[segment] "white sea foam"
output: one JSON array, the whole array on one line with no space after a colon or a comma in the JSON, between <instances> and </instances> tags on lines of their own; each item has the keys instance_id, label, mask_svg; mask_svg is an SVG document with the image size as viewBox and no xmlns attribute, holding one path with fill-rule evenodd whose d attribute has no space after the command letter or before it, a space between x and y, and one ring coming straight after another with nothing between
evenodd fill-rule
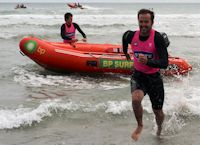
<instances>
[{"instance_id":1,"label":"white sea foam","mask_svg":"<svg viewBox=\"0 0 200 145\"><path fill-rule=\"evenodd\" d=\"M65 88L72 89L70 88L77 89L90 89L97 88L105 90L108 90L120 88L124 88L130 85L128 84L124 81L116 80L115 81L104 78L97 78L84 77L73 75L64 76L60 75L41 75L37 74L37 71L33 71L27 70L23 68L19 67L15 67L10 71L13 71L14 75L14 81L15 81L23 85L34 87L40 87L44 85L51 86L62 86Z\"/></svg>"},{"instance_id":2,"label":"white sea foam","mask_svg":"<svg viewBox=\"0 0 200 145\"><path fill-rule=\"evenodd\" d=\"M164 134L175 134L183 128L181 127L184 127L186 125L183 119L180 118L179 115L178 115L175 113L173 113L170 119L166 122L164 124L163 128Z\"/></svg>"},{"instance_id":3,"label":"white sea foam","mask_svg":"<svg viewBox=\"0 0 200 145\"><path fill-rule=\"evenodd\" d=\"M122 102L114 101L108 101L107 104L107 108L105 112L108 113L116 114L120 114L124 112L126 112L130 110L131 110L131 103L127 101L120 101Z\"/></svg>"},{"instance_id":4,"label":"white sea foam","mask_svg":"<svg viewBox=\"0 0 200 145\"><path fill-rule=\"evenodd\" d=\"M60 24L63 22L63 15L54 15L34 14L10 14L6 15L1 15L0 18L0 26L3 25L21 24L25 23L26 24L40 24L49 25L53 23ZM98 25L103 24L101 25L109 24L114 22L118 24L137 24L137 18L135 15L129 14L117 14L119 15L111 14L102 15L98 14L94 15L95 14L85 14L83 18L83 15L76 15L73 17L75 22L78 21L78 23L83 24L94 24ZM174 25L188 24L189 25L197 26L200 18L200 14L168 14L164 15L157 15L155 19L159 22L155 22L155 24L160 23L165 24L169 23L171 28ZM173 25L170 24L173 23ZM172 22L177 22L175 23Z\"/></svg>"},{"instance_id":5,"label":"white sea foam","mask_svg":"<svg viewBox=\"0 0 200 145\"><path fill-rule=\"evenodd\" d=\"M165 86L166 97L165 98L165 103L164 108L167 113L172 115L175 111L178 115L179 114L187 116L194 115L198 115L200 114L199 107L200 102L199 95L200 88L196 87L197 86L193 87L194 86L190 85L190 76L179 76L178 80L170 82L170 86Z\"/></svg>"},{"instance_id":6,"label":"white sea foam","mask_svg":"<svg viewBox=\"0 0 200 145\"><path fill-rule=\"evenodd\" d=\"M22 106L18 108L14 109L1 109L0 112L1 119L0 120L0 129L9 129L16 128L24 126L30 126L35 122L40 123L38 122L44 121L44 118L49 117L60 112L66 111L73 112L86 112L88 113L93 112L104 111L106 114L121 115L123 112L132 111L131 102L126 100L120 101L109 101L100 103L92 104L88 102L78 102L70 100L69 101L57 100L49 100L41 102L38 107L32 108L26 108ZM175 133L177 132L185 125L184 120L179 117L184 115L188 116L188 114L179 107L184 105L180 103L179 104L179 105L174 106L173 104L167 105L164 110L166 114L172 116L165 122L164 129L165 133ZM198 103L192 103L194 100L190 101L185 101L184 106L186 105L188 110L189 111L189 115L200 115L200 112L196 110L199 110L199 105L200 101L198 99ZM150 101L146 99L143 103L143 106L148 106L146 103ZM149 107L144 108L147 112L151 109L150 105ZM190 103L194 106L192 107L186 104L190 104ZM169 103L168 99L165 101ZM195 107L195 110L194 112L193 107ZM169 95L165 97L169 98Z\"/></svg>"},{"instance_id":7,"label":"white sea foam","mask_svg":"<svg viewBox=\"0 0 200 145\"><path fill-rule=\"evenodd\" d=\"M184 120L185 119L182 119L180 115L179 115L174 112L170 117L170 118L165 119L165 121L163 123L162 135L173 135L179 132L186 124ZM154 126L152 132L154 134L156 134L157 128L156 122L154 118Z\"/></svg>"},{"instance_id":8,"label":"white sea foam","mask_svg":"<svg viewBox=\"0 0 200 145\"><path fill-rule=\"evenodd\" d=\"M3 28L7 27L7 29L2 29L0 36L1 39L6 39L15 38L19 36L24 36L28 35L33 34L37 36L48 35L52 37L58 37L60 31L60 27L62 23L64 23L63 19L63 15L55 15L33 14L11 14L7 15L0 15L0 28ZM119 35L121 36L125 31L129 29L133 30L138 29L138 24L137 19L134 15L126 14L128 15L122 14L115 15L113 14L102 15L98 14L94 15L95 14L85 14L83 19L83 15L74 15L74 22L77 22L86 33L87 31L87 35L108 35L108 30L110 34ZM165 31L169 36L186 37L200 37L200 31L198 31L200 28L199 22L200 24L200 14L168 14L166 15L158 15L155 22L154 27L159 31ZM12 29L12 31L8 30Z\"/></svg>"},{"instance_id":9,"label":"white sea foam","mask_svg":"<svg viewBox=\"0 0 200 145\"><path fill-rule=\"evenodd\" d=\"M67 75L68 76L56 75L39 75L37 70L32 70L32 71L19 67L14 67L12 70L14 74L14 80L20 84L32 87L40 87L44 85L49 86L63 86L64 88L71 89L92 89L96 88L105 90L109 90L129 87L129 82L130 78L128 77L122 76L116 77L119 78L115 80L106 78L93 78L85 76ZM165 85L165 97L164 110L167 114L172 115L175 111L179 114L185 115L187 116L191 114L194 115L198 115L200 114L199 107L200 103L199 94L200 88L196 87L192 87L189 83L190 83L190 77L182 77L180 76L176 78L176 81L172 80ZM147 112L152 113L151 104L149 100L148 96L145 96L143 103L144 108Z\"/></svg>"},{"instance_id":10,"label":"white sea foam","mask_svg":"<svg viewBox=\"0 0 200 145\"><path fill-rule=\"evenodd\" d=\"M34 108L23 108L23 106L16 109L1 109L0 112L1 119L0 120L0 128L3 129L10 128L8 129L17 128L23 126L31 126L35 122L39 122L43 121L45 117L51 117L54 113L66 111L73 112L78 112L82 111L86 113L103 111L107 114L121 115L123 112L132 111L131 102L126 100L119 101L113 100L109 100L105 102L98 103L82 102L77 102L72 100L68 101L58 100L48 100L41 103L38 107ZM186 116L200 116L200 101L198 93L200 89L195 87L195 88L190 87L189 80L189 76L187 77L177 77L178 81L172 81L170 84L165 86L166 90L165 103L163 109L166 115L171 117L165 121L164 130L163 128L165 134L173 134L179 131L185 124L183 117ZM33 86L36 84L43 85L56 85L65 84L67 88L71 83L71 88L75 89L81 89L78 87L84 88L85 85L90 89L94 87L101 87L106 90L107 87L113 89L115 82L109 83L105 83L106 81L97 86L95 83L90 83L94 81L94 80L90 78L83 78L77 79L77 77L69 76L66 77L62 76L54 76L50 75L45 77L32 72L17 68L12 68L15 73L16 81L24 83L25 85L29 85ZM151 104L149 99L146 95L142 103L145 111L149 113L153 113L151 108ZM129 81L128 83L124 83L129 86ZM68 83L66 85L66 79Z\"/></svg>"},{"instance_id":11,"label":"white sea foam","mask_svg":"<svg viewBox=\"0 0 200 145\"><path fill-rule=\"evenodd\" d=\"M57 111L57 109L61 109L60 110L64 109L68 109L72 111L75 110L77 110L77 106L73 104L70 102L63 106L65 104L61 104L59 105L56 101L49 102L51 101L44 103L43 103L38 106L39 107L35 109L29 108L21 108L13 110L10 110L6 109L0 110L1 121L0 122L0 128L2 129L6 129L16 128L25 125L25 126L27 125L31 126L33 122L41 122L44 116L45 117L50 116L52 115L52 111Z\"/></svg>"},{"instance_id":12,"label":"white sea foam","mask_svg":"<svg viewBox=\"0 0 200 145\"><path fill-rule=\"evenodd\" d=\"M9 129L16 128L24 126L30 126L35 122L39 123L40 122L44 120L44 117L50 117L55 113L64 111L68 111L72 112L76 111L91 112L95 112L99 110L105 110L105 113L120 114L120 113L131 109L130 104L130 103L126 101L119 102L113 101L115 102L109 101L105 103L101 103L94 105L87 103L79 103L70 101L68 102L63 103L63 101L59 100L49 100L40 104L38 107L34 108L27 108L7 109L1 109L0 112L1 119L0 120L0 129Z\"/></svg>"},{"instance_id":13,"label":"white sea foam","mask_svg":"<svg viewBox=\"0 0 200 145\"><path fill-rule=\"evenodd\" d=\"M101 11L111 9L113 8L104 8L96 7L89 5L84 5L83 7L89 10L103 10Z\"/></svg>"}]
</instances>

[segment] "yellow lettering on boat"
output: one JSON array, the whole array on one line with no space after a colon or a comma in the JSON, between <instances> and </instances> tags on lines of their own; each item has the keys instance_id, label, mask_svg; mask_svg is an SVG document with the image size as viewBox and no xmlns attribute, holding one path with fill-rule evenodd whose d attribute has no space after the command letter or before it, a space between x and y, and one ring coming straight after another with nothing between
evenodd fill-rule
<instances>
[{"instance_id":1,"label":"yellow lettering on boat","mask_svg":"<svg viewBox=\"0 0 200 145\"><path fill-rule=\"evenodd\" d=\"M104 60L103 63L103 67L110 68L113 64L113 62L109 60Z\"/></svg>"},{"instance_id":2,"label":"yellow lettering on boat","mask_svg":"<svg viewBox=\"0 0 200 145\"><path fill-rule=\"evenodd\" d=\"M120 61L115 61L114 66L114 68L118 68L127 69L131 69L133 66L133 62L131 61L124 61L118 60Z\"/></svg>"},{"instance_id":3,"label":"yellow lettering on boat","mask_svg":"<svg viewBox=\"0 0 200 145\"><path fill-rule=\"evenodd\" d=\"M100 62L100 67L102 68L106 68L121 69L132 69L133 67L133 61L123 60L109 60L101 59Z\"/></svg>"},{"instance_id":4,"label":"yellow lettering on boat","mask_svg":"<svg viewBox=\"0 0 200 145\"><path fill-rule=\"evenodd\" d=\"M119 66L118 60L117 62L116 60L114 64L115 68L118 68Z\"/></svg>"},{"instance_id":5,"label":"yellow lettering on boat","mask_svg":"<svg viewBox=\"0 0 200 145\"><path fill-rule=\"evenodd\" d=\"M109 67L112 67L113 63L113 61L109 61Z\"/></svg>"}]
</instances>

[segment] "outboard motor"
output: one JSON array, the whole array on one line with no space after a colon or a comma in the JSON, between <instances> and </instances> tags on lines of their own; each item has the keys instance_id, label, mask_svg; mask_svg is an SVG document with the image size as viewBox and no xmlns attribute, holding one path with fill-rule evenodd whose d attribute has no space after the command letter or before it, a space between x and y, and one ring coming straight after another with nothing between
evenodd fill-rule
<instances>
[{"instance_id":1,"label":"outboard motor","mask_svg":"<svg viewBox=\"0 0 200 145\"><path fill-rule=\"evenodd\" d=\"M166 33L163 32L159 33L163 36L165 43L166 48L169 46L170 42Z\"/></svg>"}]
</instances>

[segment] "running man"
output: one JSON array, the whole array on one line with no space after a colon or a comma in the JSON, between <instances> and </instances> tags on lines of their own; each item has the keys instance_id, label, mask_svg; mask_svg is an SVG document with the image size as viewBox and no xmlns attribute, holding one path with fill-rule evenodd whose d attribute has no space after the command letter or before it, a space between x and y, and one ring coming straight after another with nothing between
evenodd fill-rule
<instances>
[{"instance_id":1,"label":"running man","mask_svg":"<svg viewBox=\"0 0 200 145\"><path fill-rule=\"evenodd\" d=\"M160 33L152 28L154 21L154 12L150 10L146 9L140 9L137 16L138 18L139 30L133 31L129 31L125 32L122 39L123 43L123 51L129 61L131 56L127 53L128 45L130 43L133 51L134 67L134 71L131 78L131 84L132 104L133 110L137 123L137 127L133 132L131 136L133 140L137 141L142 131L143 127L143 119L142 121L143 113L143 109L141 103L145 95L148 94L152 105L153 112L154 112L157 125L157 133L158 137L161 134L162 126L164 119L164 114L162 109L164 101L164 90L163 81L159 71L160 71L160 68L166 69L168 65L168 54L164 39Z\"/></svg>"}]
</instances>

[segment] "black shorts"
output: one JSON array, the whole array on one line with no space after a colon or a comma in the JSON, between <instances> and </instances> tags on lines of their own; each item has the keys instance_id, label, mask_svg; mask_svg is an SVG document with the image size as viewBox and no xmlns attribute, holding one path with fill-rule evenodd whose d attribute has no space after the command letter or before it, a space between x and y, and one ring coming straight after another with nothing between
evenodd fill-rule
<instances>
[{"instance_id":1,"label":"black shorts","mask_svg":"<svg viewBox=\"0 0 200 145\"><path fill-rule=\"evenodd\" d=\"M157 72L153 74L145 74L141 72L134 70L136 71L132 74L131 81L131 92L136 91L134 90L139 89L143 91L145 95L148 94L150 98L152 104L152 108L157 110L162 109L164 100L164 92L163 81L161 76L159 72Z\"/></svg>"}]
</instances>

